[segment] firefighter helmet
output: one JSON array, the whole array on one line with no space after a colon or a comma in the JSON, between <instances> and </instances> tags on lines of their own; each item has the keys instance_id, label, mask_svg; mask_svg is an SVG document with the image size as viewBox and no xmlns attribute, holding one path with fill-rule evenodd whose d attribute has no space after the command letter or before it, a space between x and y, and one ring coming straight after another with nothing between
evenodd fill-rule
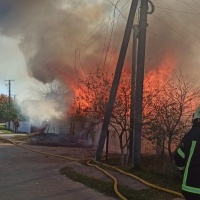
<instances>
[{"instance_id":1,"label":"firefighter helmet","mask_svg":"<svg viewBox=\"0 0 200 200\"><path fill-rule=\"evenodd\" d=\"M193 115L193 120L198 119L200 119L200 107L198 107Z\"/></svg>"}]
</instances>

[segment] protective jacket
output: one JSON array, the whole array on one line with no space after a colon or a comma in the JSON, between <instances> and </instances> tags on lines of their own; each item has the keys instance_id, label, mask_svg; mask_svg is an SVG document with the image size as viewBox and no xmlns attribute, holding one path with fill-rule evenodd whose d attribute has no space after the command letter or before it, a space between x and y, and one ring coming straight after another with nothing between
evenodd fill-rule
<instances>
[{"instance_id":1,"label":"protective jacket","mask_svg":"<svg viewBox=\"0 0 200 200\"><path fill-rule=\"evenodd\" d=\"M191 194L199 198L196 199L200 199L200 123L198 122L199 123L194 123L192 127L188 133L184 136L179 146L175 152L174 157L175 162L179 170L183 173L182 190L183 194Z\"/></svg>"}]
</instances>

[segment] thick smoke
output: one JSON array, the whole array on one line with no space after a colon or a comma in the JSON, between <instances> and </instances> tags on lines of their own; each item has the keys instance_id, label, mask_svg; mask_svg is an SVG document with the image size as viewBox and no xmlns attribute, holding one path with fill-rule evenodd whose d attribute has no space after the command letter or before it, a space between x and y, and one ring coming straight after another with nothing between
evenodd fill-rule
<instances>
[{"instance_id":1,"label":"thick smoke","mask_svg":"<svg viewBox=\"0 0 200 200\"><path fill-rule=\"evenodd\" d=\"M54 79L63 80L70 86L76 77L77 73L76 65L82 66L86 71L95 68L102 56L102 52L106 50L105 45L105 38L108 34L106 24L110 24L115 23L112 36L117 44L121 39L122 35L121 23L125 24L127 15L129 10L130 2L122 5L116 3L121 13L111 17L115 17L115 21L111 21L110 9L114 9L114 4L119 1L83 0L14 0L0 0L0 33L7 36L20 40L20 48L24 54L26 61L29 75L44 83L52 82ZM198 18L199 15L198 10L200 4L196 1L191 0L186 2L169 0L170 1L161 0L159 1L156 0L152 1L155 6L155 11L152 15L148 15L147 50L147 57L146 61L148 66L154 66L157 62L157 66L162 60L162 56L169 52L176 58L178 65L182 66L194 65L194 67L200 63L197 57L200 47L200 38L198 37L200 30L200 26Z\"/></svg>"},{"instance_id":2,"label":"thick smoke","mask_svg":"<svg viewBox=\"0 0 200 200\"><path fill-rule=\"evenodd\" d=\"M191 79L195 75L199 74L198 66L200 65L199 55L200 51L200 36L199 38L200 31L199 14L200 2L191 0L186 1L160 0L154 0L155 10L153 14L148 15L147 47L147 51L146 53L147 57L146 61L148 66L158 66L163 62L163 57L168 56L172 58L175 62L175 67L181 69L186 75L191 75Z\"/></svg>"},{"instance_id":3,"label":"thick smoke","mask_svg":"<svg viewBox=\"0 0 200 200\"><path fill-rule=\"evenodd\" d=\"M68 81L68 83L72 83L70 79L76 78L75 61L75 51L77 48L81 48L81 44L85 39L89 37L91 31L94 25L100 21L106 10L103 6L96 3L92 3L92 1L82 1L40 0L0 0L0 30L1 34L20 39L20 49L24 54L27 64L29 75L44 83L51 82L55 79ZM87 61L87 68L92 67L95 63L96 57L100 50L100 44L103 38L100 32L94 36L96 44L81 52L82 61L85 65L85 58Z\"/></svg>"},{"instance_id":4,"label":"thick smoke","mask_svg":"<svg viewBox=\"0 0 200 200\"><path fill-rule=\"evenodd\" d=\"M73 89L78 77L85 72L93 71L98 66L106 61L110 62L111 58L117 59L117 55L119 51L129 9L131 1L103 0L4 0L0 0L0 34L16 39L20 41L19 45L26 61L29 76L30 76L46 84L58 80L65 84L68 89ZM153 67L159 65L166 54L174 57L177 67L181 67L186 72L192 74L193 71L197 72L200 61L198 56L200 48L200 20L198 20L200 3L194 0L183 1L165 0L151 0L155 6L155 13L148 15L146 66ZM108 55L106 60L104 55ZM131 55L130 51L127 55ZM115 3L117 7L114 7Z\"/></svg>"},{"instance_id":5,"label":"thick smoke","mask_svg":"<svg viewBox=\"0 0 200 200\"><path fill-rule=\"evenodd\" d=\"M22 112L24 115L29 117L29 121L34 125L39 126L45 121L50 121L50 122L56 119L58 120L63 118L63 112L59 109L58 108L58 102L52 101L48 101L44 100L38 101L31 100L29 101L25 101L21 103L21 108Z\"/></svg>"},{"instance_id":6,"label":"thick smoke","mask_svg":"<svg viewBox=\"0 0 200 200\"><path fill-rule=\"evenodd\" d=\"M34 78L45 84L51 83L56 79L65 85L65 89L70 91L61 99L55 99L52 101L43 100L39 102L27 101L23 103L23 112L29 116L31 116L31 120L33 121L49 119L50 117L57 118L61 118L68 108L71 102L69 100L73 93L73 92L69 90L74 90L78 77L80 77L83 72L82 68L87 71L87 70L94 69L101 55L102 48L100 44L102 44L104 39L101 31L94 29L97 25L99 29L106 24L105 19L102 21L107 10L106 4L99 3L102 1L78 0L26 0L0 0L0 34L18 40L20 49L23 53L26 63L29 76ZM93 43L89 47L86 45ZM33 91L29 95L33 96Z\"/></svg>"}]
</instances>

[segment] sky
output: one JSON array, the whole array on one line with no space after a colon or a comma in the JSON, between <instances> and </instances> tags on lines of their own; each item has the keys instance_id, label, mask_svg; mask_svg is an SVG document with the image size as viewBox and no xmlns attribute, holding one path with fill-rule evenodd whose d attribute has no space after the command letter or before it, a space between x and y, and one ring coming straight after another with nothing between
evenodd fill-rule
<instances>
[{"instance_id":1,"label":"sky","mask_svg":"<svg viewBox=\"0 0 200 200\"><path fill-rule=\"evenodd\" d=\"M11 80L11 93L20 101L27 99L36 99L40 98L35 90L40 90L40 86L36 82L46 85L56 80L61 82L65 85L67 90L75 90L77 84L77 80L90 72L94 72L97 66L105 70L110 71L115 69L116 64L120 49L124 31L128 16L131 0L41 0L0 0L0 89L0 93L8 94L7 80ZM145 69L151 69L159 66L168 55L173 61L173 65L182 70L185 75L192 79L200 74L200 4L199 0L151 0L155 8L154 13L148 15L147 39L146 50ZM131 45L129 45L125 63L127 66L131 66ZM134 24L137 24L139 16L138 7Z\"/></svg>"},{"instance_id":2,"label":"sky","mask_svg":"<svg viewBox=\"0 0 200 200\"><path fill-rule=\"evenodd\" d=\"M34 1L28 0L0 0L0 40L1 50L0 59L1 63L0 88L0 92L8 94L8 89L5 85L4 79L12 81L11 93L21 100L29 98L33 98L38 95L33 93L32 87L35 87L35 81L45 84L53 82L55 80L59 80L66 83L70 88L74 85L73 81L77 78L76 71L74 64L76 61L80 65L79 61L81 48L83 49L81 53L82 62L89 58L92 64L87 64L87 68L94 64L94 61L101 50L97 45L103 40L103 36L99 32L99 30L95 30L98 25L105 29L106 18L105 15L107 11L106 6L108 3L104 4L102 0L95 1L87 0L82 1L78 0L69 1L63 0L57 0L56 3L52 0ZM96 44L88 48L87 45L91 42ZM94 36L89 35L94 31Z\"/></svg>"},{"instance_id":3,"label":"sky","mask_svg":"<svg viewBox=\"0 0 200 200\"><path fill-rule=\"evenodd\" d=\"M0 39L0 47L1 45L0 54L0 59L1 63L0 70L1 70L0 77L0 93L2 93L8 95L9 91L8 82L8 80L11 80L11 93L12 97L18 98L18 94L19 96L20 94L19 98L23 99L30 98L32 96L30 92L33 82L32 78L28 76L26 65L23 54L19 48L18 46L19 42L18 41L11 38L5 36L1 36Z\"/></svg>"}]
</instances>

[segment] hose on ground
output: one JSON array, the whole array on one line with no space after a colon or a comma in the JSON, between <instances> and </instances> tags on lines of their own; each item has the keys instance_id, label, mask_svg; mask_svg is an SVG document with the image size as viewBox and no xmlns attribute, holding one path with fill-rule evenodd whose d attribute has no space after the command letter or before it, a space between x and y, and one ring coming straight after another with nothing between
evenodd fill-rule
<instances>
[{"instance_id":1,"label":"hose on ground","mask_svg":"<svg viewBox=\"0 0 200 200\"><path fill-rule=\"evenodd\" d=\"M183 195L181 193L168 189L152 184L135 175L126 172L116 167L108 165L104 163L95 161L94 159L88 158L76 158L64 156L44 152L29 148L17 143L7 139L0 137L5 140L6 140L12 144L28 150L34 152L41 154L47 155L60 158L65 159L72 161L87 161L87 165L90 166L94 167L101 171L114 180L114 190L116 194L119 198L123 200L127 200L118 190L117 186L118 184L117 179L109 173L104 169L96 165L89 163L92 161L98 164L100 164L118 171L119 172L123 174L133 178L150 187L167 193L172 194L179 197L183 197Z\"/></svg>"},{"instance_id":2,"label":"hose on ground","mask_svg":"<svg viewBox=\"0 0 200 200\"><path fill-rule=\"evenodd\" d=\"M183 196L181 193L168 189L152 184L146 181L141 178L140 178L137 176L130 173L128 173L124 171L119 169L119 168L112 166L102 163L99 163L100 164L104 165L104 166L112 168L116 170L121 173L133 178L150 187L161 191L175 195L180 197L184 197ZM98 163L99 162L95 161L96 162Z\"/></svg>"},{"instance_id":3,"label":"hose on ground","mask_svg":"<svg viewBox=\"0 0 200 200\"><path fill-rule=\"evenodd\" d=\"M108 176L113 179L114 183L114 190L118 197L123 200L127 200L118 190L117 186L118 184L117 179L105 170L102 168L101 168L97 165L91 164L90 161L92 160L88 160L87 163L88 165L96 168L104 173Z\"/></svg>"}]
</instances>

